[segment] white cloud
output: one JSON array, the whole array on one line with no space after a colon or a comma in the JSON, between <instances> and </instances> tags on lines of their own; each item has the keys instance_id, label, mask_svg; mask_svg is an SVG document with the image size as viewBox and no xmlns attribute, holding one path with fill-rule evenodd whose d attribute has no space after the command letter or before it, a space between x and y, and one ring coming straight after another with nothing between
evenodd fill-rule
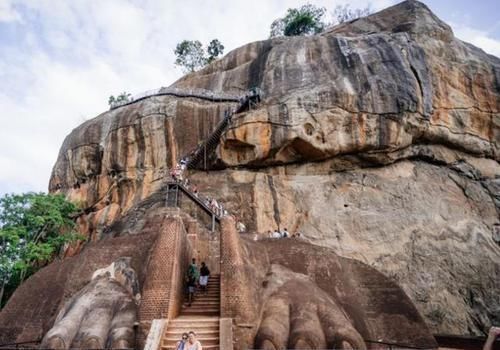
<instances>
[{"instance_id":1,"label":"white cloud","mask_svg":"<svg viewBox=\"0 0 500 350\"><path fill-rule=\"evenodd\" d=\"M249 42L268 38L270 22L285 14L287 8L301 6L305 0L282 0L278 1L258 0L209 1L191 0L176 1L172 0L105 0L68 1L64 0L19 0L15 1L0 0L0 27L12 26L15 37L0 39L0 194L13 191L46 190L51 170L65 136L85 119L91 118L106 110L108 96L123 91L134 93L169 85L182 75L180 69L174 67L173 51L177 43L184 39L197 39L205 44L217 37L226 47L226 52ZM357 0L349 2L353 8L370 6L375 10L391 5L395 0ZM473 39L461 37L478 45L486 45L491 50L498 50L495 41L491 42L476 35ZM336 5L349 1L311 0L313 4L332 10Z\"/></svg>"},{"instance_id":2,"label":"white cloud","mask_svg":"<svg viewBox=\"0 0 500 350\"><path fill-rule=\"evenodd\" d=\"M21 22L22 19L19 13L14 9L13 2L10 0L0 0L0 23L3 22Z\"/></svg>"},{"instance_id":3,"label":"white cloud","mask_svg":"<svg viewBox=\"0 0 500 350\"><path fill-rule=\"evenodd\" d=\"M486 52L495 56L500 57L500 40L494 39L489 36L488 32L474 29L468 26L461 25L456 23L450 22L453 30L456 37L462 40L470 43L482 49Z\"/></svg>"}]
</instances>

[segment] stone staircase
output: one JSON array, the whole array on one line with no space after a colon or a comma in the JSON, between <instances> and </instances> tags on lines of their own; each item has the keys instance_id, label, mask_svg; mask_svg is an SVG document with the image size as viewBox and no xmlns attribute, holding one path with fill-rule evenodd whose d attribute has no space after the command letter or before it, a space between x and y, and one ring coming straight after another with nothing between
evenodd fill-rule
<instances>
[{"instance_id":1,"label":"stone staircase","mask_svg":"<svg viewBox=\"0 0 500 350\"><path fill-rule=\"evenodd\" d=\"M219 350L219 326L220 304L220 275L211 275L208 284L207 293L205 294L198 290L190 307L186 301L182 306L179 317L169 321L168 325L162 339L161 346L161 350L175 350L175 345L181 338L184 332L194 331L204 350Z\"/></svg>"}]
</instances>

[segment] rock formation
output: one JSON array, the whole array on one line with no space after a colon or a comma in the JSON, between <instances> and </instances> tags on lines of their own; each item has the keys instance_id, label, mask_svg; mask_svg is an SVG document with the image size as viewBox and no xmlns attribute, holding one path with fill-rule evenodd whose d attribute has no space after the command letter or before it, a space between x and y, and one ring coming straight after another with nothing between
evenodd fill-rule
<instances>
[{"instance_id":1,"label":"rock formation","mask_svg":"<svg viewBox=\"0 0 500 350\"><path fill-rule=\"evenodd\" d=\"M345 317L348 300L328 289L328 284L315 280L314 272L288 267L289 256L276 253L300 251L304 259L322 250L341 275L359 261L377 270L403 289L417 308L406 319L418 320L420 312L432 333L479 334L493 323L500 323L500 303L497 295L500 288L500 59L454 37L452 30L423 4L409 0L370 16L333 27L322 35L272 39L244 45L200 71L181 78L172 86L183 90L204 89L218 93L238 94L256 86L264 92L262 103L234 115L215 152L206 160L207 171L191 171L189 177L202 193L217 198L258 237L277 227L303 233L303 241L291 248L245 243L245 251L265 249L268 255L258 267L280 278L267 282L269 289L252 288L247 297L281 312L286 301L295 305L289 287L304 288L312 278L315 284L312 302L326 303ZM81 232L97 245L110 239L127 239L140 234L151 208L163 205L167 175L178 160L192 152L237 103L205 97L183 97L165 94L151 97L108 111L78 127L64 141L50 181L50 190L62 192L82 206L83 214L77 219ZM265 347L270 336L266 330L276 324L261 313L251 322L264 322L245 342ZM368 336L358 326L346 327L346 345L360 346L357 335ZM0 328L7 312L14 309L25 286L20 288L0 316ZM52 319L40 321L35 328L47 331L61 303L52 304ZM325 318L320 309L308 319L324 328ZM328 330L319 335L320 345L343 344L330 341ZM89 248L76 247L67 253L77 260ZM285 343L300 345L299 338L272 341L275 347ZM357 310L364 316L371 306L367 304ZM340 324L353 325L353 320L341 319ZM150 256L145 245L139 255ZM342 293L357 292L356 285ZM67 290L76 294L83 286ZM293 338L294 328L287 332Z\"/></svg>"},{"instance_id":2,"label":"rock formation","mask_svg":"<svg viewBox=\"0 0 500 350\"><path fill-rule=\"evenodd\" d=\"M84 348L90 349L111 348L133 348L135 339L133 329L137 314L137 306L140 301L139 286L136 273L130 266L130 258L119 258L108 267L95 271L92 277L91 282L68 300L59 312L53 326L46 334L40 347L51 349Z\"/></svg>"}]
</instances>

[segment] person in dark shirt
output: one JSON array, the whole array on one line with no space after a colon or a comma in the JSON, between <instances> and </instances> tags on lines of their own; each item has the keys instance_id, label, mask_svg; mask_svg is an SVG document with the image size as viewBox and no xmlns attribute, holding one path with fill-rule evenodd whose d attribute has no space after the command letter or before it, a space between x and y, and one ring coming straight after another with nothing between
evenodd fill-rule
<instances>
[{"instance_id":1,"label":"person in dark shirt","mask_svg":"<svg viewBox=\"0 0 500 350\"><path fill-rule=\"evenodd\" d=\"M204 262L201 263L200 273L200 277L199 282L201 290L202 291L206 293L207 291L208 277L209 279L210 272L208 268Z\"/></svg>"}]
</instances>

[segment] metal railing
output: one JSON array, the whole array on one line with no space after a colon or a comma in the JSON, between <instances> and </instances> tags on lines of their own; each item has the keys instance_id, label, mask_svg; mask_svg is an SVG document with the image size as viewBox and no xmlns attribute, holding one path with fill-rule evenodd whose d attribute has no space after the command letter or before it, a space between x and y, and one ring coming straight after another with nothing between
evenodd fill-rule
<instances>
[{"instance_id":1,"label":"metal railing","mask_svg":"<svg viewBox=\"0 0 500 350\"><path fill-rule=\"evenodd\" d=\"M0 348L1 350L18 349L25 349L50 350L54 350L51 348L40 348L39 346L41 342L41 340L35 340L33 341L29 341L13 343L0 344ZM102 348L104 349L99 349L102 350L106 349L121 350L136 350L136 348ZM75 349L81 350L81 348L70 348L67 350L71 350Z\"/></svg>"},{"instance_id":2,"label":"metal railing","mask_svg":"<svg viewBox=\"0 0 500 350\"><path fill-rule=\"evenodd\" d=\"M242 96L221 92L214 92L210 90L198 88L188 89L184 89L172 87L162 87L160 88L146 91L135 95L128 99L111 103L109 108L112 110L127 105L138 102L149 97L168 95L179 97L193 97L219 102L240 102Z\"/></svg>"},{"instance_id":3,"label":"metal railing","mask_svg":"<svg viewBox=\"0 0 500 350\"><path fill-rule=\"evenodd\" d=\"M433 347L420 347L412 345L397 343L387 342L376 340L370 340L364 339L365 344L366 343L373 344L377 344L381 345L386 346L386 348L390 350L395 349L393 350L400 349L405 349L422 350L433 349Z\"/></svg>"}]
</instances>

